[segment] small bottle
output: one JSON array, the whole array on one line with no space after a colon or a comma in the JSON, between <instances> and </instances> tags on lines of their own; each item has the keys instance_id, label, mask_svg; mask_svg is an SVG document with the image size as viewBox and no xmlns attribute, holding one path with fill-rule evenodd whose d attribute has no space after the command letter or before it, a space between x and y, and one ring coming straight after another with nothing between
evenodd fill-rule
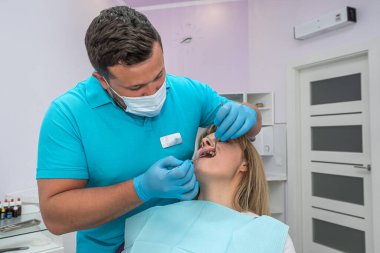
<instances>
[{"instance_id":1,"label":"small bottle","mask_svg":"<svg viewBox=\"0 0 380 253\"><path fill-rule=\"evenodd\" d=\"M18 217L18 207L16 203L15 203L12 209L12 217L14 218Z\"/></svg>"},{"instance_id":2,"label":"small bottle","mask_svg":"<svg viewBox=\"0 0 380 253\"><path fill-rule=\"evenodd\" d=\"M6 218L11 219L12 217L12 211L10 205L10 204L6 198L5 202L6 208Z\"/></svg>"},{"instance_id":3,"label":"small bottle","mask_svg":"<svg viewBox=\"0 0 380 253\"><path fill-rule=\"evenodd\" d=\"M15 203L14 199L12 198L10 202L10 206L11 218L15 216L12 215L14 215L14 211Z\"/></svg>"},{"instance_id":4,"label":"small bottle","mask_svg":"<svg viewBox=\"0 0 380 253\"><path fill-rule=\"evenodd\" d=\"M22 210L22 204L21 199L22 198L18 197L16 203L16 204L18 208L17 213L18 213L17 216L21 216Z\"/></svg>"},{"instance_id":5,"label":"small bottle","mask_svg":"<svg viewBox=\"0 0 380 253\"><path fill-rule=\"evenodd\" d=\"M2 205L0 200L0 220L4 220L6 217L6 213L5 208L3 203Z\"/></svg>"},{"instance_id":6,"label":"small bottle","mask_svg":"<svg viewBox=\"0 0 380 253\"><path fill-rule=\"evenodd\" d=\"M5 218L7 218L8 208L8 199L5 199L4 202L3 206L5 214Z\"/></svg>"}]
</instances>

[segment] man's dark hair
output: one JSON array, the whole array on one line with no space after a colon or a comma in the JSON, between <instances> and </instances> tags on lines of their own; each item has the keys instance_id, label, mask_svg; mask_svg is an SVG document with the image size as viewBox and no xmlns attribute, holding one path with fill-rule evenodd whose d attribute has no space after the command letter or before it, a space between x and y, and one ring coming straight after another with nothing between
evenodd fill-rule
<instances>
[{"instance_id":1,"label":"man's dark hair","mask_svg":"<svg viewBox=\"0 0 380 253\"><path fill-rule=\"evenodd\" d=\"M102 11L91 23L87 30L85 38L85 44L90 61L95 70L109 80L110 74L107 68L116 64L133 65L142 62L150 58L152 54L152 50L154 42L159 42L162 48L160 35L147 18L146 16L133 9L126 6L117 6Z\"/></svg>"}]
</instances>

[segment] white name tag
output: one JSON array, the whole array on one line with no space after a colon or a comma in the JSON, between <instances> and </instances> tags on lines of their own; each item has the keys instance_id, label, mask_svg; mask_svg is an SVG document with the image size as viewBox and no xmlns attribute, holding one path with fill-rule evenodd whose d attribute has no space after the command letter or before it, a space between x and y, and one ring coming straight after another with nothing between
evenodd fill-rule
<instances>
[{"instance_id":1,"label":"white name tag","mask_svg":"<svg viewBox=\"0 0 380 253\"><path fill-rule=\"evenodd\" d=\"M163 148L167 148L182 143L182 139L180 133L175 133L173 134L161 137L160 140L161 144Z\"/></svg>"}]
</instances>

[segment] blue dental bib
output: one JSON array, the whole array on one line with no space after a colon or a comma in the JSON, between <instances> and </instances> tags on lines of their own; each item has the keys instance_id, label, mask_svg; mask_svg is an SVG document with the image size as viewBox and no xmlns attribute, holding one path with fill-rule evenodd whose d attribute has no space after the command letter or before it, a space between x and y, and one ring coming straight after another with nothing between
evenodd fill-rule
<instances>
[{"instance_id":1,"label":"blue dental bib","mask_svg":"<svg viewBox=\"0 0 380 253\"><path fill-rule=\"evenodd\" d=\"M151 208L134 216L127 219L125 225L125 248L123 253L226 253L282 253L288 234L288 226L277 220L268 216L252 217L234 210L209 201L200 201L185 201L165 206L159 206Z\"/></svg>"}]
</instances>

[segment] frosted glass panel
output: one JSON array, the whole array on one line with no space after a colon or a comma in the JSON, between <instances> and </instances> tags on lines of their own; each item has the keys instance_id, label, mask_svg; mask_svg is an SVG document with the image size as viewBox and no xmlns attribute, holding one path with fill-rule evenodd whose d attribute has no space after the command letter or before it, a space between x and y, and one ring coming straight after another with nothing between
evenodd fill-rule
<instances>
[{"instance_id":1,"label":"frosted glass panel","mask_svg":"<svg viewBox=\"0 0 380 253\"><path fill-rule=\"evenodd\" d=\"M365 232L360 230L355 229L316 219L313 218L313 241L326 246L343 252L350 253L365 253Z\"/></svg>"},{"instance_id":2,"label":"frosted glass panel","mask_svg":"<svg viewBox=\"0 0 380 253\"><path fill-rule=\"evenodd\" d=\"M350 75L316 81L311 82L311 105L325 104L332 103L344 102L361 100L361 73Z\"/></svg>"},{"instance_id":3,"label":"frosted glass panel","mask_svg":"<svg viewBox=\"0 0 380 253\"><path fill-rule=\"evenodd\" d=\"M313 196L325 198L346 202L362 205L364 205L364 193L363 178L346 176L334 175L328 174L318 173L312 172L312 194Z\"/></svg>"},{"instance_id":4,"label":"frosted glass panel","mask_svg":"<svg viewBox=\"0 0 380 253\"><path fill-rule=\"evenodd\" d=\"M362 135L362 125L352 125L350 126L334 126L312 127L311 130L312 146L312 150L319 151L327 151L350 152L363 152Z\"/></svg>"}]
</instances>

